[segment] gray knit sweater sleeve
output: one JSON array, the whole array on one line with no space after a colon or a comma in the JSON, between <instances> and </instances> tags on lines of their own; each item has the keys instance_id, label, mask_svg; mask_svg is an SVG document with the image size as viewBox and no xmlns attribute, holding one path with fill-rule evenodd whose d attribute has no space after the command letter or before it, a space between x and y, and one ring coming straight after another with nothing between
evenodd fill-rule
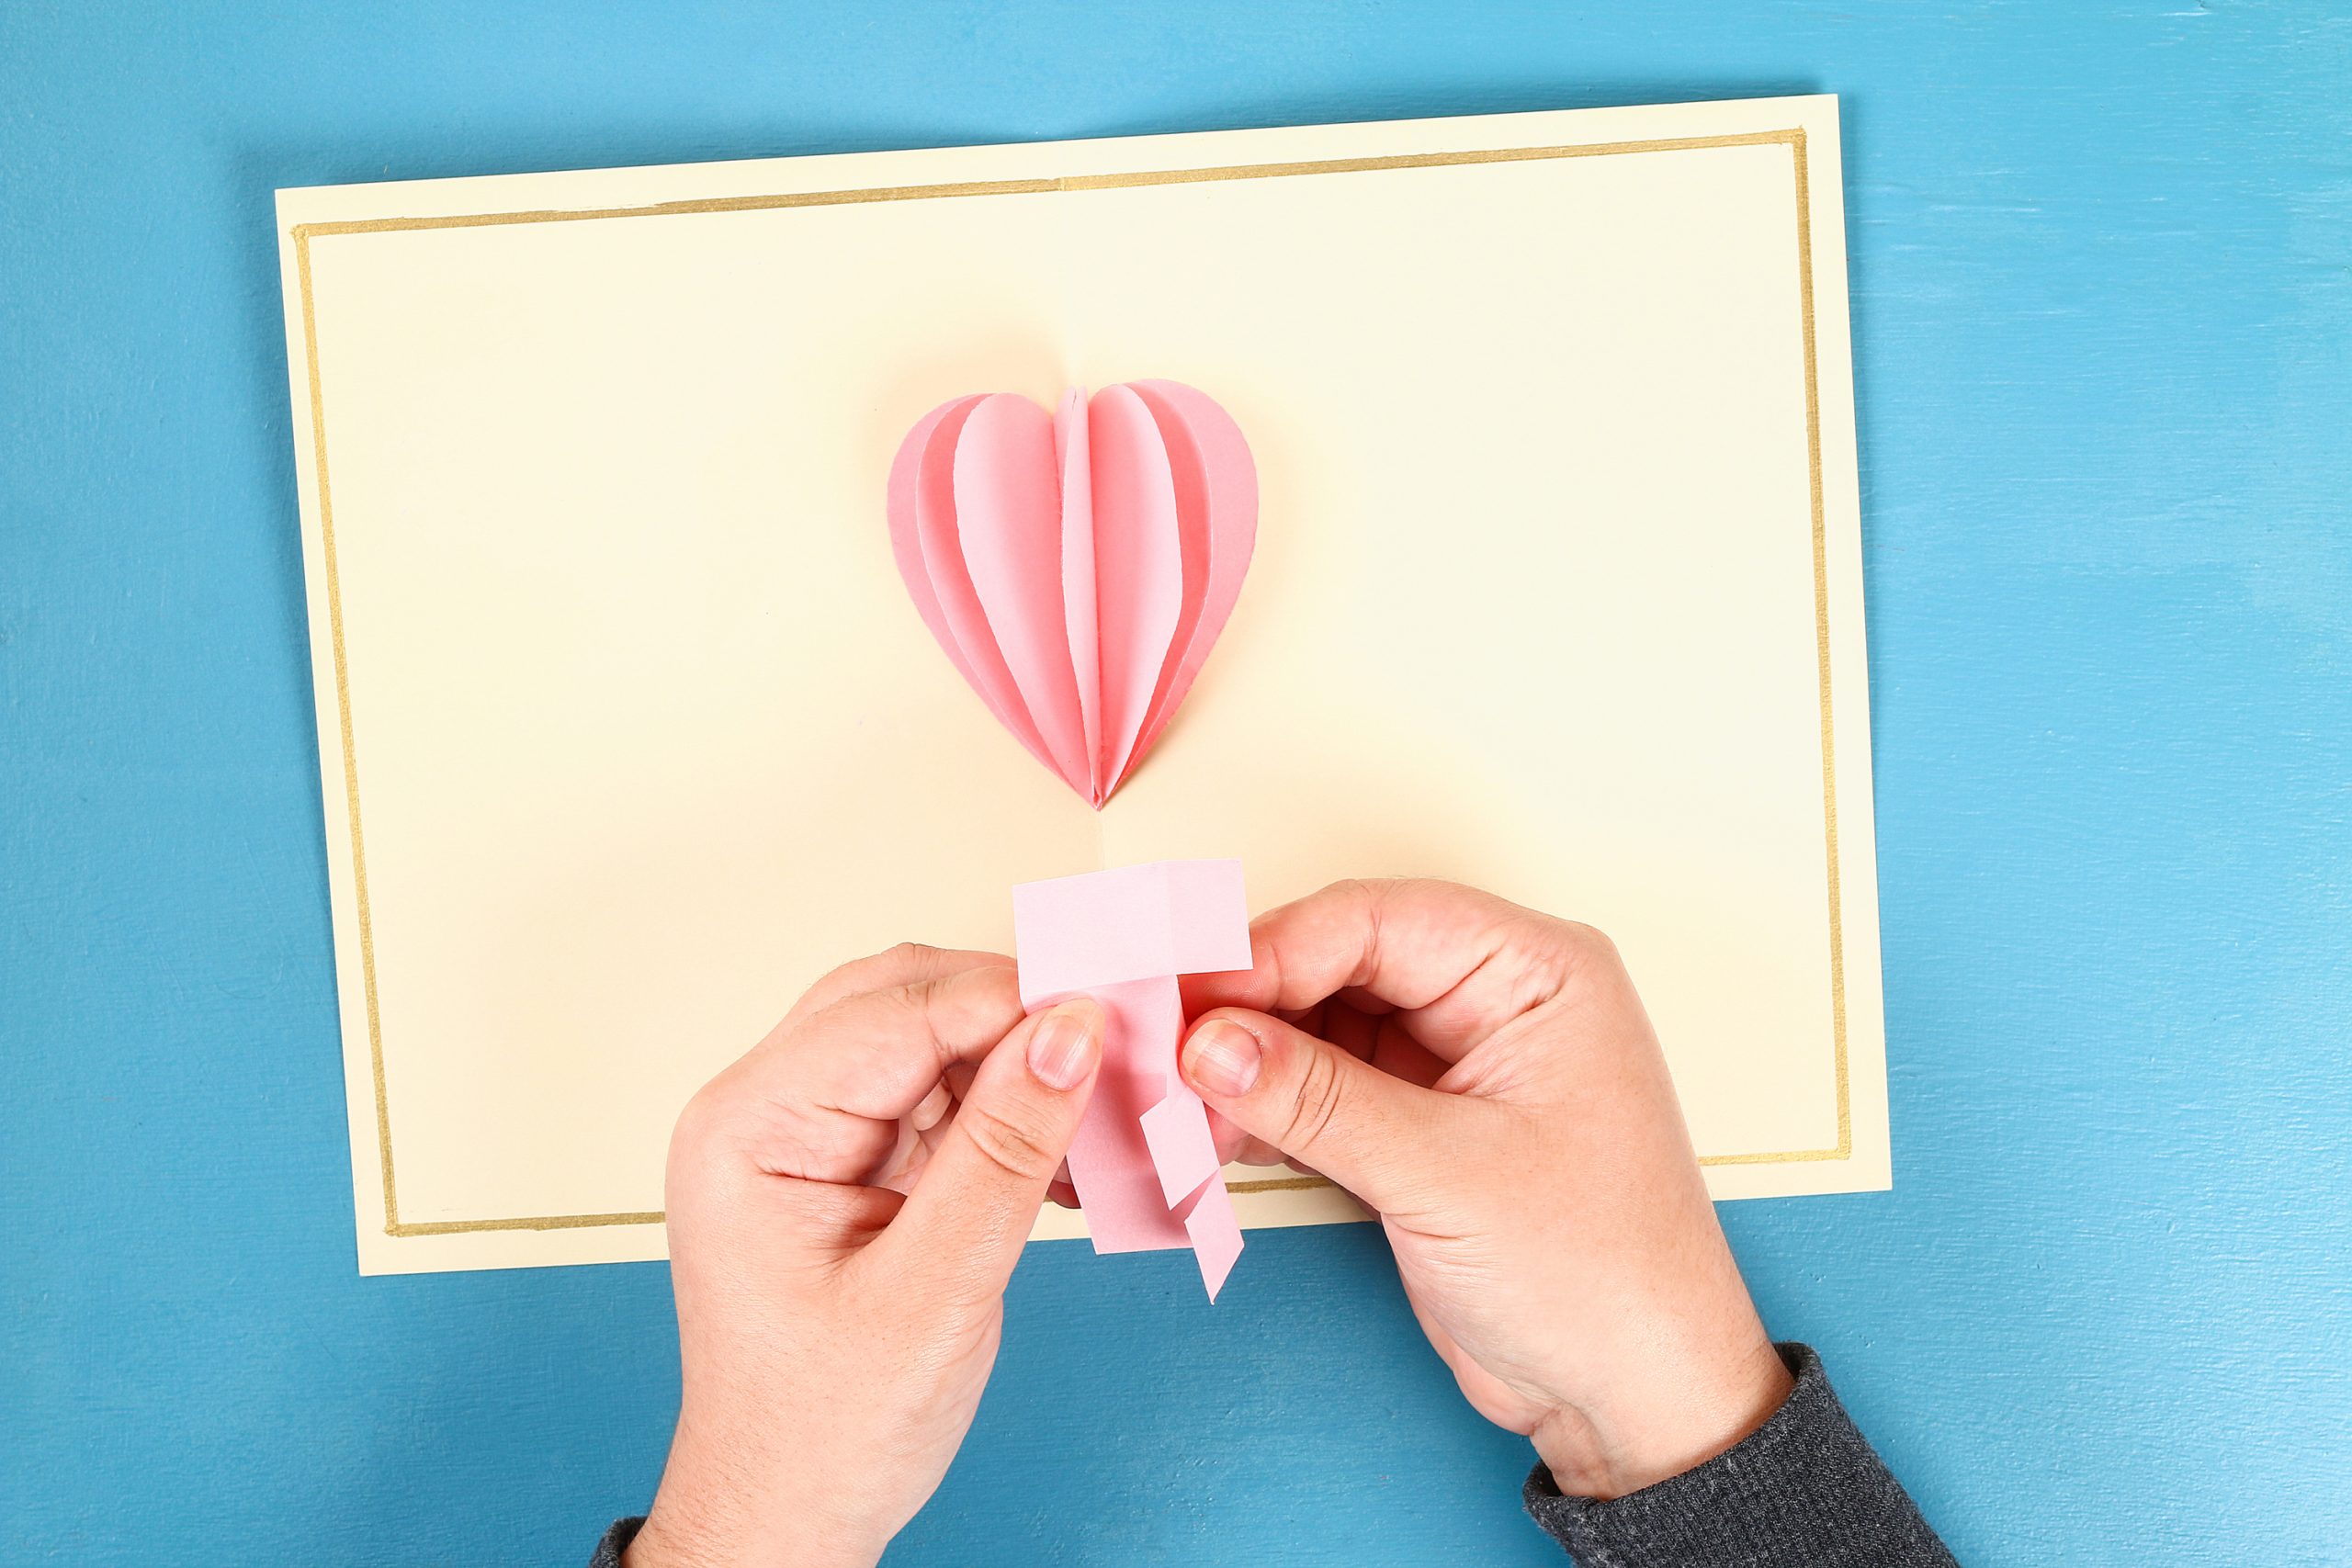
<instances>
[{"instance_id":1,"label":"gray knit sweater sleeve","mask_svg":"<svg viewBox=\"0 0 2352 1568\"><path fill-rule=\"evenodd\" d=\"M634 1539L645 1520L642 1517L622 1518L612 1525L599 1542L588 1568L621 1568L622 1553Z\"/></svg>"},{"instance_id":2,"label":"gray knit sweater sleeve","mask_svg":"<svg viewBox=\"0 0 2352 1568\"><path fill-rule=\"evenodd\" d=\"M1954 1560L1844 1411L1814 1352L1801 1344L1780 1345L1796 1387L1778 1413L1736 1446L1691 1471L1609 1502L1564 1496L1541 1463L1528 1479L1523 1495L1528 1512L1585 1568L1955 1568Z\"/></svg>"}]
</instances>

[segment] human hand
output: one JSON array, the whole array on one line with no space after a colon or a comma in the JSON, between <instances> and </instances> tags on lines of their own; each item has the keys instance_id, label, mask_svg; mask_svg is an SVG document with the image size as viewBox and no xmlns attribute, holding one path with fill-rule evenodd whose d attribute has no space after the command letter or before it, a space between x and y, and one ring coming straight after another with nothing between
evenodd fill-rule
<instances>
[{"instance_id":1,"label":"human hand","mask_svg":"<svg viewBox=\"0 0 2352 1568\"><path fill-rule=\"evenodd\" d=\"M1199 1014L1182 1051L1183 1076L1243 1139L1329 1177L1379 1213L1419 1324L1475 1407L1497 1424L1529 1436L1565 1493L1616 1497L1689 1469L1736 1443L1781 1405L1792 1382L1758 1319L1715 1219L1656 1035L1616 951L1601 934L1450 883L1340 883L1255 921L1252 971L1188 979L1187 1010Z\"/></svg>"},{"instance_id":2,"label":"human hand","mask_svg":"<svg viewBox=\"0 0 2352 1568\"><path fill-rule=\"evenodd\" d=\"M973 1417L1000 1342L1002 1292L1091 1094L1101 1055L1104 1015L1092 1001L1069 1001L1024 1021L1010 959L907 946L847 965L818 983L767 1038L694 1097L673 1134L667 1174L667 1217L683 1364L683 1404L669 1461L650 1517L625 1557L629 1568L721 1563L867 1568L935 1490Z\"/></svg>"}]
</instances>

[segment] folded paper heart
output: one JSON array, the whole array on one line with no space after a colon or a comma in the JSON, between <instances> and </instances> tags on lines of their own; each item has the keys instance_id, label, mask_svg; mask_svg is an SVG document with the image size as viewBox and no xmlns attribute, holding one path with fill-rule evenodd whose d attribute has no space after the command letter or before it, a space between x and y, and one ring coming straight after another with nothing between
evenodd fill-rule
<instances>
[{"instance_id":1,"label":"folded paper heart","mask_svg":"<svg viewBox=\"0 0 2352 1568\"><path fill-rule=\"evenodd\" d=\"M1258 486L1249 448L1234 421L1203 392L1172 381L1148 380L1066 394L1054 416L1019 394L967 395L931 411L902 442L888 479L888 507L894 558L919 612L947 657L1000 722L1045 766L1099 809L1149 750L1189 690L1234 608L1254 545Z\"/></svg>"}]
</instances>

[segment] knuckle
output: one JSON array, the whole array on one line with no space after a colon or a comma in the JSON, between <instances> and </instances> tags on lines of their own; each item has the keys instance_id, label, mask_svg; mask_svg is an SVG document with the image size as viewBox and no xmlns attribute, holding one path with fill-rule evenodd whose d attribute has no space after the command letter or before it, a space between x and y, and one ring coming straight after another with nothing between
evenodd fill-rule
<instances>
[{"instance_id":1,"label":"knuckle","mask_svg":"<svg viewBox=\"0 0 2352 1568\"><path fill-rule=\"evenodd\" d=\"M1406 880L1396 878L1347 878L1332 884L1326 893L1367 916L1374 915L1385 904L1411 884Z\"/></svg>"},{"instance_id":2,"label":"knuckle","mask_svg":"<svg viewBox=\"0 0 2352 1568\"><path fill-rule=\"evenodd\" d=\"M723 1076L709 1082L688 1100L673 1124L671 1142L673 1155L694 1155L714 1145L728 1116L726 1080Z\"/></svg>"},{"instance_id":3,"label":"knuckle","mask_svg":"<svg viewBox=\"0 0 2352 1568\"><path fill-rule=\"evenodd\" d=\"M1042 1182L1050 1179L1063 1157L1046 1128L1036 1120L1011 1114L993 1107L967 1102L957 1114L956 1124L984 1159L1006 1174L1022 1180Z\"/></svg>"},{"instance_id":4,"label":"knuckle","mask_svg":"<svg viewBox=\"0 0 2352 1568\"><path fill-rule=\"evenodd\" d=\"M907 988L933 1022L965 1023L982 1012L994 1014L1011 1007L1013 1018L1005 1024L1007 1028L1020 1017L1015 973L1010 966L982 966L942 971L917 980Z\"/></svg>"},{"instance_id":5,"label":"knuckle","mask_svg":"<svg viewBox=\"0 0 2352 1568\"><path fill-rule=\"evenodd\" d=\"M895 1033L911 1032L919 1034L928 1032L934 982L921 980L892 987L877 995L888 1012L887 1026Z\"/></svg>"},{"instance_id":6,"label":"knuckle","mask_svg":"<svg viewBox=\"0 0 2352 1568\"><path fill-rule=\"evenodd\" d=\"M722 1170L730 1163L730 1153L741 1145L742 1129L740 1111L723 1076L690 1098L673 1125L665 1160L665 1186L674 1191L683 1186L691 1189L705 1185L713 1174Z\"/></svg>"},{"instance_id":7,"label":"knuckle","mask_svg":"<svg viewBox=\"0 0 2352 1568\"><path fill-rule=\"evenodd\" d=\"M1329 1050L1316 1050L1308 1053L1290 1111L1282 1146L1295 1153L1305 1154L1315 1148L1338 1116L1344 1092L1344 1079L1339 1064Z\"/></svg>"},{"instance_id":8,"label":"knuckle","mask_svg":"<svg viewBox=\"0 0 2352 1568\"><path fill-rule=\"evenodd\" d=\"M808 990L811 995L820 992L854 990L859 976L882 959L884 955L868 954L842 963L826 972Z\"/></svg>"},{"instance_id":9,"label":"knuckle","mask_svg":"<svg viewBox=\"0 0 2352 1568\"><path fill-rule=\"evenodd\" d=\"M1589 960L1615 964L1623 961L1614 941L1595 926L1574 921L1561 921L1569 946Z\"/></svg>"},{"instance_id":10,"label":"knuckle","mask_svg":"<svg viewBox=\"0 0 2352 1568\"><path fill-rule=\"evenodd\" d=\"M868 954L838 965L820 979L809 994L821 992L853 995L910 976L929 974L935 968L941 950L920 942L903 941L881 952Z\"/></svg>"},{"instance_id":11,"label":"knuckle","mask_svg":"<svg viewBox=\"0 0 2352 1568\"><path fill-rule=\"evenodd\" d=\"M922 979L894 987L876 996L881 1006L870 1021L882 1036L894 1043L926 1043L943 1063L950 1053L941 1034L942 1016L953 1014L953 990L938 979Z\"/></svg>"},{"instance_id":12,"label":"knuckle","mask_svg":"<svg viewBox=\"0 0 2352 1568\"><path fill-rule=\"evenodd\" d=\"M925 1043L943 1069L956 1054L953 1040L967 1032L972 1000L956 976L922 978L894 988L889 994L890 1008L887 1026L895 1041Z\"/></svg>"},{"instance_id":13,"label":"knuckle","mask_svg":"<svg viewBox=\"0 0 2352 1568\"><path fill-rule=\"evenodd\" d=\"M1611 995L1633 988L1631 971L1615 942L1598 928L1576 922L1561 922L1566 929L1562 944L1561 989L1575 988L1589 994Z\"/></svg>"}]
</instances>

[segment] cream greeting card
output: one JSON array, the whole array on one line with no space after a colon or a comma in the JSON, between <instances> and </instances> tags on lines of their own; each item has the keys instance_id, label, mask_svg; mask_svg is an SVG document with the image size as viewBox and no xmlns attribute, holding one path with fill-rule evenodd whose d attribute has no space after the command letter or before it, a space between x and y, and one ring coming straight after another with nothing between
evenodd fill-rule
<instances>
[{"instance_id":1,"label":"cream greeting card","mask_svg":"<svg viewBox=\"0 0 2352 1568\"><path fill-rule=\"evenodd\" d=\"M1599 925L1616 938L1649 1002L1720 1197L1882 1188L1889 1177L1858 514L1835 100L1806 98L292 190L278 206L362 1269L372 1272L658 1258L662 1151L675 1110L833 964L902 940L1010 948L1012 885L1139 861L1238 857L1259 909L1342 876L1442 874ZM1162 380L1202 390L1246 436L1259 491L1255 558L1188 696L1100 813L1010 735L943 653L894 563L887 493L895 453L925 413L967 393L1018 391L1050 410L1066 389ZM1343 1195L1287 1172L1234 1168L1228 1185L1245 1225L1352 1218Z\"/></svg>"}]
</instances>

